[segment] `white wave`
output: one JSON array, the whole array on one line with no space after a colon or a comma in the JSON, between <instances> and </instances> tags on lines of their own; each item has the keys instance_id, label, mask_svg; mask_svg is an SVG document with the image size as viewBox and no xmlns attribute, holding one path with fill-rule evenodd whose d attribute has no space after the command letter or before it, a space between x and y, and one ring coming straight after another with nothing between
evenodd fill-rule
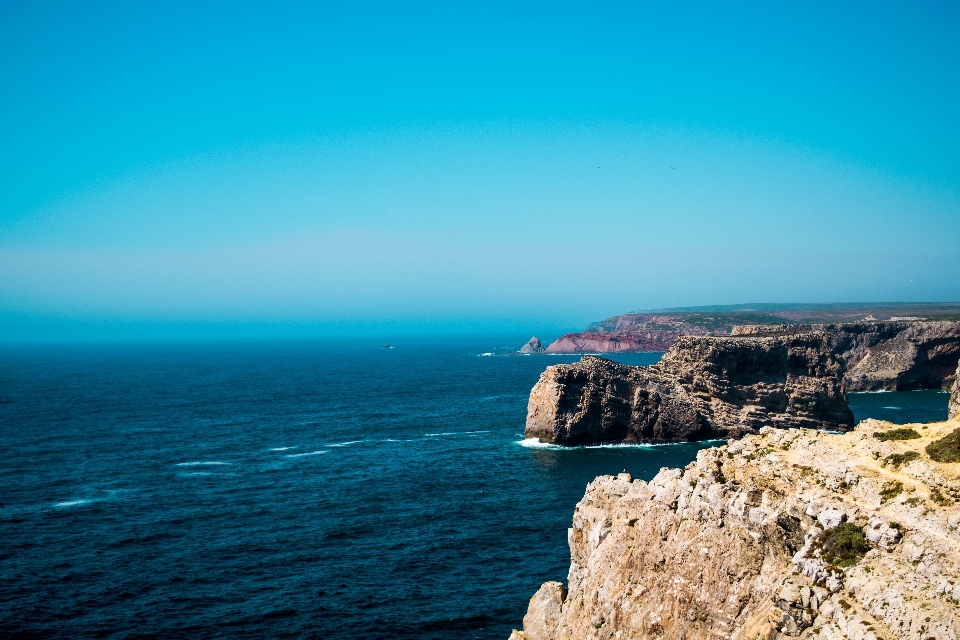
<instances>
[{"instance_id":1,"label":"white wave","mask_svg":"<svg viewBox=\"0 0 960 640\"><path fill-rule=\"evenodd\" d=\"M66 507L77 506L89 503L93 501L91 500L82 499L80 500L68 501L57 503L53 506L58 507Z\"/></svg>"},{"instance_id":2,"label":"white wave","mask_svg":"<svg viewBox=\"0 0 960 640\"><path fill-rule=\"evenodd\" d=\"M321 454L328 453L328 451L323 451L319 450L315 451L306 453L294 454L288 454L287 457L299 457L317 455Z\"/></svg>"},{"instance_id":3,"label":"white wave","mask_svg":"<svg viewBox=\"0 0 960 640\"><path fill-rule=\"evenodd\" d=\"M489 433L489 430L483 430L481 431L457 432L429 433L423 435L426 437L449 436L454 435L469 435L478 434Z\"/></svg>"},{"instance_id":4,"label":"white wave","mask_svg":"<svg viewBox=\"0 0 960 640\"><path fill-rule=\"evenodd\" d=\"M890 393L892 393L891 391L881 389L883 390L868 391L856 392L851 392L847 395L869 394Z\"/></svg>"},{"instance_id":5,"label":"white wave","mask_svg":"<svg viewBox=\"0 0 960 640\"><path fill-rule=\"evenodd\" d=\"M694 444L702 444L714 446L718 446L727 442L725 439L718 439L693 442L642 443L603 443L587 445L581 445L571 446L540 442L537 438L528 438L521 440L515 442L521 446L531 448L565 450L597 449L606 448L627 448L655 450L653 449Z\"/></svg>"},{"instance_id":6,"label":"white wave","mask_svg":"<svg viewBox=\"0 0 960 640\"><path fill-rule=\"evenodd\" d=\"M360 441L350 441L341 443L337 443L326 445L324 446L331 447L342 447L354 444L363 442L363 440L358 440Z\"/></svg>"},{"instance_id":7,"label":"white wave","mask_svg":"<svg viewBox=\"0 0 960 640\"><path fill-rule=\"evenodd\" d=\"M214 475L209 472L189 472L191 473L186 473L180 474L185 477L188 476L209 476Z\"/></svg>"},{"instance_id":8,"label":"white wave","mask_svg":"<svg viewBox=\"0 0 960 640\"><path fill-rule=\"evenodd\" d=\"M491 352L489 352L485 353L477 354L481 357L493 356L495 354Z\"/></svg>"},{"instance_id":9,"label":"white wave","mask_svg":"<svg viewBox=\"0 0 960 640\"><path fill-rule=\"evenodd\" d=\"M296 448L295 446L290 446L286 447L280 447L268 449L271 451L284 451Z\"/></svg>"},{"instance_id":10,"label":"white wave","mask_svg":"<svg viewBox=\"0 0 960 640\"><path fill-rule=\"evenodd\" d=\"M538 438L528 438L516 442L521 446L530 448L547 449L565 449L565 446L540 442Z\"/></svg>"},{"instance_id":11,"label":"white wave","mask_svg":"<svg viewBox=\"0 0 960 640\"><path fill-rule=\"evenodd\" d=\"M884 406L883 409L898 410L902 410L902 407L890 406Z\"/></svg>"},{"instance_id":12,"label":"white wave","mask_svg":"<svg viewBox=\"0 0 960 640\"><path fill-rule=\"evenodd\" d=\"M227 465L231 464L226 462L212 461L195 461L191 462L178 463L174 466L213 466Z\"/></svg>"}]
</instances>

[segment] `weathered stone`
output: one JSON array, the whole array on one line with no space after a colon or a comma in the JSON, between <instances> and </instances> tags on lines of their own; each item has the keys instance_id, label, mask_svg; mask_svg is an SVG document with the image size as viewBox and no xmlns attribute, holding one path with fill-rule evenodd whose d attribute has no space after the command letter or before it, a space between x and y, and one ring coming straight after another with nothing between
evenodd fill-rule
<instances>
[{"instance_id":1,"label":"weathered stone","mask_svg":"<svg viewBox=\"0 0 960 640\"><path fill-rule=\"evenodd\" d=\"M538 590L524 620L525 630L511 637L544 640L611 638L653 638L693 640L774 638L882 640L957 640L960 634L960 534L952 523L958 520L958 506L933 500L933 489L953 495L960 490L960 464L940 464L925 457L904 468L885 467L872 455L879 449L881 457L931 442L960 427L960 422L931 423L919 442L878 442L871 434L894 426L869 419L849 434L831 435L812 430L767 428L724 446L700 451L696 461L683 469L664 469L648 483L625 476L601 476L589 484L574 513L569 538L571 558L566 595L556 582ZM873 548L853 566L835 567L825 564L813 542L823 529L806 513L841 514L864 530ZM822 482L840 469L855 470L860 479L855 487L830 489ZM920 502L884 501L880 494L885 482L899 482ZM753 455L773 449L777 455Z\"/></svg>"},{"instance_id":2,"label":"weathered stone","mask_svg":"<svg viewBox=\"0 0 960 640\"><path fill-rule=\"evenodd\" d=\"M949 415L950 419L960 416L960 363L958 366L954 379L952 391L949 402Z\"/></svg>"},{"instance_id":3,"label":"weathered stone","mask_svg":"<svg viewBox=\"0 0 960 640\"><path fill-rule=\"evenodd\" d=\"M520 349L520 353L526 354L543 353L545 348L539 339L535 335Z\"/></svg>"},{"instance_id":4,"label":"weathered stone","mask_svg":"<svg viewBox=\"0 0 960 640\"><path fill-rule=\"evenodd\" d=\"M780 336L726 338L682 337L658 364L648 367L631 367L593 356L584 356L579 363L548 367L530 394L525 437L570 445L597 442L651 442L686 441L732 437L755 432L764 425L845 430L853 427L853 419L840 384L841 365L829 347L829 336L823 331Z\"/></svg>"}]
</instances>

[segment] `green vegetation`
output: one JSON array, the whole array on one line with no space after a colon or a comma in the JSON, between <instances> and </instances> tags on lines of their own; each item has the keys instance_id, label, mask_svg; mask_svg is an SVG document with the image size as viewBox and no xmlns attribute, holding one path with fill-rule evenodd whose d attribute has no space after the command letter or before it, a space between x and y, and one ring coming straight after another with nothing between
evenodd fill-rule
<instances>
[{"instance_id":1,"label":"green vegetation","mask_svg":"<svg viewBox=\"0 0 960 640\"><path fill-rule=\"evenodd\" d=\"M889 455L884 458L884 462L898 468L903 465L919 458L919 454L915 451L908 451L901 454L898 453Z\"/></svg>"},{"instance_id":2,"label":"green vegetation","mask_svg":"<svg viewBox=\"0 0 960 640\"><path fill-rule=\"evenodd\" d=\"M931 443L926 449L927 454L935 461L947 463L960 462L960 429L956 429L945 437Z\"/></svg>"},{"instance_id":3,"label":"green vegetation","mask_svg":"<svg viewBox=\"0 0 960 640\"><path fill-rule=\"evenodd\" d=\"M866 537L863 528L851 522L845 522L836 527L828 529L821 533L814 542L814 547L819 549L824 560L832 566L840 568L853 566L871 549Z\"/></svg>"},{"instance_id":4,"label":"green vegetation","mask_svg":"<svg viewBox=\"0 0 960 640\"><path fill-rule=\"evenodd\" d=\"M937 487L933 487L930 492L930 497L932 501L939 505L944 506L948 506L953 504L955 501L947 497L942 494Z\"/></svg>"},{"instance_id":5,"label":"green vegetation","mask_svg":"<svg viewBox=\"0 0 960 640\"><path fill-rule=\"evenodd\" d=\"M900 428L884 432L876 432L873 434L875 438L881 441L895 441L916 439L921 438L921 435L915 430L911 428Z\"/></svg>"},{"instance_id":6,"label":"green vegetation","mask_svg":"<svg viewBox=\"0 0 960 640\"><path fill-rule=\"evenodd\" d=\"M903 486L902 482L896 481L892 481L884 484L880 492L883 501L891 500L899 495L903 490Z\"/></svg>"}]
</instances>

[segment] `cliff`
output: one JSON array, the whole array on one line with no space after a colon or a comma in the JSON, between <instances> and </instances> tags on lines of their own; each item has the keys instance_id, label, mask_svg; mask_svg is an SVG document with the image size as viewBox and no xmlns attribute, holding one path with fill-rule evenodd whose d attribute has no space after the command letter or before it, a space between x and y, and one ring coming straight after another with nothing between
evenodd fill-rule
<instances>
[{"instance_id":1,"label":"cliff","mask_svg":"<svg viewBox=\"0 0 960 640\"><path fill-rule=\"evenodd\" d=\"M842 430L852 428L854 420L841 387L842 364L830 348L830 336L823 331L789 335L729 338L682 337L658 364L648 367L631 367L593 356L584 356L579 363L547 367L530 395L525 436L539 441L571 445L595 442L667 442L732 437L754 432L764 425Z\"/></svg>"},{"instance_id":2,"label":"cliff","mask_svg":"<svg viewBox=\"0 0 960 640\"><path fill-rule=\"evenodd\" d=\"M952 391L949 401L948 410L950 419L960 418L960 364L959 364L955 374Z\"/></svg>"},{"instance_id":3,"label":"cliff","mask_svg":"<svg viewBox=\"0 0 960 640\"><path fill-rule=\"evenodd\" d=\"M732 329L732 336L756 336L815 331L826 331L830 337L830 348L844 364L844 388L848 391L909 390L923 388L951 388L960 357L960 322L952 321L932 322L868 322L829 324L797 324L737 326Z\"/></svg>"},{"instance_id":4,"label":"cliff","mask_svg":"<svg viewBox=\"0 0 960 640\"><path fill-rule=\"evenodd\" d=\"M956 460L960 421L896 430L895 425L867 419L849 434L831 435L812 430L763 428L759 434L699 452L697 460L683 469L663 469L648 483L627 475L597 477L576 507L568 537L572 557L566 584L546 582L532 598L521 631L513 632L512 640L538 640L627 638L769 640L788 638L835 640L956 640L960 634L960 513L960 463L935 461L927 453L941 440L952 441Z\"/></svg>"},{"instance_id":5,"label":"cliff","mask_svg":"<svg viewBox=\"0 0 960 640\"><path fill-rule=\"evenodd\" d=\"M572 445L596 442L659 442L733 437L757 431L763 425L844 430L853 427L853 417L847 405L846 392L952 387L960 358L960 322L865 322L833 324L738 325L730 337L681 337L656 366L630 367L587 355L578 364L549 366L531 392L525 436L546 442Z\"/></svg>"},{"instance_id":6,"label":"cliff","mask_svg":"<svg viewBox=\"0 0 960 640\"><path fill-rule=\"evenodd\" d=\"M763 304L692 308L630 313L612 317L592 325L585 331L565 334L547 347L547 353L606 353L656 351L667 351L681 335L714 336L729 335L736 325L777 325L803 323L837 323L885 320L960 320L960 303L944 303L888 304L871 304L800 305L777 305Z\"/></svg>"}]
</instances>

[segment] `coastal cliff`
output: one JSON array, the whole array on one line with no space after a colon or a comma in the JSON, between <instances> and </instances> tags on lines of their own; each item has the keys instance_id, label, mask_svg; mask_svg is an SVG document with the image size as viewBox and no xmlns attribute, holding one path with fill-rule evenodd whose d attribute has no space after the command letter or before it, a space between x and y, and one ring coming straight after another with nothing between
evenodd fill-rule
<instances>
[{"instance_id":1,"label":"coastal cliff","mask_svg":"<svg viewBox=\"0 0 960 640\"><path fill-rule=\"evenodd\" d=\"M871 304L801 305L766 305L762 304L691 308L629 313L609 318L591 325L584 331L565 334L546 347L547 352L556 354L609 353L655 351L666 351L682 336L727 336L737 325L786 325L804 323L836 324L875 321L897 322L957 320L960 316L960 303L944 303L888 304Z\"/></svg>"},{"instance_id":2,"label":"coastal cliff","mask_svg":"<svg viewBox=\"0 0 960 640\"><path fill-rule=\"evenodd\" d=\"M948 412L951 419L956 418L960 418L960 365L959 363L955 376L952 391L949 401L948 408Z\"/></svg>"},{"instance_id":3,"label":"coastal cliff","mask_svg":"<svg viewBox=\"0 0 960 640\"><path fill-rule=\"evenodd\" d=\"M952 321L931 322L867 322L828 324L749 325L733 327L732 336L755 336L816 331L829 334L831 349L843 363L845 391L910 390L924 388L951 388L960 355L960 322Z\"/></svg>"},{"instance_id":4,"label":"coastal cliff","mask_svg":"<svg viewBox=\"0 0 960 640\"><path fill-rule=\"evenodd\" d=\"M849 434L833 435L813 430L762 428L759 434L699 452L697 460L683 469L663 469L648 483L623 474L596 478L577 505L568 535L571 559L566 585L548 581L531 599L522 630L512 633L511 640L578 640L626 638L769 640L788 638L832 640L956 640L960 635L960 471L958 441L960 421L903 427L868 419Z\"/></svg>"},{"instance_id":5,"label":"coastal cliff","mask_svg":"<svg viewBox=\"0 0 960 640\"><path fill-rule=\"evenodd\" d=\"M789 335L728 338L682 337L656 366L632 367L593 356L584 356L579 363L547 367L530 395L525 436L546 442L570 445L600 442L670 442L732 437L754 432L765 425L843 430L852 428L854 421L841 386L842 365L829 346L829 335L823 331Z\"/></svg>"},{"instance_id":6,"label":"coastal cliff","mask_svg":"<svg viewBox=\"0 0 960 640\"><path fill-rule=\"evenodd\" d=\"M547 367L530 394L525 436L545 442L569 445L605 442L662 442L734 437L757 431L761 426L819 428L844 431L854 426L846 398L846 392L952 387L960 358L960 322L863 322L835 324L749 325L734 327L732 337L680 337L658 364L644 368L621 365L593 356L584 356L579 363Z\"/></svg>"}]
</instances>

